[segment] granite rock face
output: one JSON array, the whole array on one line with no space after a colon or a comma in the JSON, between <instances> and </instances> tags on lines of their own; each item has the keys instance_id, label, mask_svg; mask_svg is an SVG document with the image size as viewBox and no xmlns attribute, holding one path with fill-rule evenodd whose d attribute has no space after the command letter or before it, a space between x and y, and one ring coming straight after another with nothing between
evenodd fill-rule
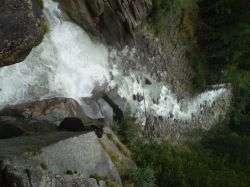
<instances>
[{"instance_id":1,"label":"granite rock face","mask_svg":"<svg viewBox=\"0 0 250 187\"><path fill-rule=\"evenodd\" d=\"M87 116L85 112L82 108L78 103L78 102L73 99L67 98L51 98L53 99L48 99L40 101L37 101L33 102L9 107L0 112L0 115L5 116L11 116L42 121L46 121L52 124L59 126L59 125L66 117L76 118L80 119L83 123L84 125L89 126L94 124L101 127L103 123L101 119L93 119Z\"/></svg>"},{"instance_id":2,"label":"granite rock face","mask_svg":"<svg viewBox=\"0 0 250 187\"><path fill-rule=\"evenodd\" d=\"M26 141L22 140L29 137L19 137L18 140L14 139L4 140L0 141L0 146L6 145L8 146L12 146L12 150L19 150L19 154L9 155L5 155L8 149L6 148L0 151L0 186L6 187L15 186L25 187L30 186L45 186L66 187L70 186L77 187L95 187L99 186L94 178L90 178L93 175L106 177L120 185L121 185L121 180L118 172L110 157L109 156L102 147L95 133L78 134L59 132L52 136L48 135L42 136L47 142L38 148L32 150L29 146L35 142L31 140L39 139L39 137L35 138L35 136L30 136L30 141ZM24 147L29 151L24 152L20 149ZM18 142L13 145L12 141ZM41 140L36 140L41 143Z\"/></svg>"},{"instance_id":3,"label":"granite rock face","mask_svg":"<svg viewBox=\"0 0 250 187\"><path fill-rule=\"evenodd\" d=\"M103 39L110 44L121 46L134 36L136 29L141 22L149 13L152 7L152 3L151 0L58 0L74 21L84 28L86 30L99 38Z\"/></svg>"},{"instance_id":4,"label":"granite rock face","mask_svg":"<svg viewBox=\"0 0 250 187\"><path fill-rule=\"evenodd\" d=\"M42 29L39 27L39 23L42 18L42 8L39 4L38 0L22 0L24 1L16 0L1 0L0 3L0 67L3 66L9 65L20 62L27 56L34 46L38 45L42 41L43 35Z\"/></svg>"},{"instance_id":5,"label":"granite rock face","mask_svg":"<svg viewBox=\"0 0 250 187\"><path fill-rule=\"evenodd\" d=\"M104 94L103 99L110 107L112 107L114 114L114 119L117 120L121 120L123 117L127 109L127 104L125 99L120 97L116 89L114 89Z\"/></svg>"},{"instance_id":6,"label":"granite rock face","mask_svg":"<svg viewBox=\"0 0 250 187\"><path fill-rule=\"evenodd\" d=\"M33 186L78 187L92 187L107 186L106 181L112 181L118 186L122 186L117 164L110 152L110 149L114 155L118 155L119 160L123 165L129 168L136 168L135 164L126 153L120 150L118 144L121 144L116 136L109 128L105 128L105 133L99 123L107 126L112 124L112 107L101 98L92 101L83 108L77 101L67 98L54 98L41 101L37 101L6 108L0 112L0 187L7 187L18 186L23 187ZM88 116L84 111L86 106L92 106L92 110L99 110L107 120L94 119ZM108 139L108 134L112 134L113 139ZM57 128L59 122L65 126ZM103 178L103 181L97 181L98 177ZM87 122L91 122L91 126L86 126ZM101 135L99 132L101 128Z\"/></svg>"}]
</instances>

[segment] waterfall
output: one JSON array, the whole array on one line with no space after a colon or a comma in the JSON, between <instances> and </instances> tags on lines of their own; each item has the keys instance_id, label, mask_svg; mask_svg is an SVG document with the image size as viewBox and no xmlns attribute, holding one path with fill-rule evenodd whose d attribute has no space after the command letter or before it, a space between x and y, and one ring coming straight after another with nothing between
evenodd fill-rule
<instances>
[{"instance_id":1,"label":"waterfall","mask_svg":"<svg viewBox=\"0 0 250 187\"><path fill-rule=\"evenodd\" d=\"M126 98L133 114L137 116L141 123L145 123L145 107L152 115L161 116L166 119L170 117L174 119L191 121L193 115L200 115L202 110L202 106L211 107L216 100L229 94L229 90L224 87L219 88L205 92L191 99L185 99L179 102L176 97L167 86L152 80L153 85L146 85L142 77L149 77L146 72L135 72L131 71L129 75L123 75L122 68L122 61L118 57L114 58L109 58L116 54L111 52L102 44L92 41L86 32L80 27L68 19L65 13L58 8L58 3L48 0L44 0L44 13L50 25L50 31L45 36L41 44L33 49L23 62L9 66L4 67L0 69L0 109L8 105L12 105L54 97L66 97L78 100L82 97L86 97L91 96L93 90L96 86L108 83L111 88L118 87L118 92L122 97ZM144 96L145 102L138 102L133 99L133 95L139 94ZM111 81L110 77L110 72L114 77Z\"/></svg>"},{"instance_id":2,"label":"waterfall","mask_svg":"<svg viewBox=\"0 0 250 187\"><path fill-rule=\"evenodd\" d=\"M0 86L1 90L0 95L0 106L10 105L57 96L61 96L75 98L90 96L92 91L96 85L104 83L108 78L108 70L107 66L108 62L108 50L101 44L92 42L87 34L87 33L75 24L67 20L62 11L58 9L58 4L50 0L46 0L44 3L44 13L49 22L50 28L50 32L46 34L41 44L33 49L26 59L21 63L6 67L0 68Z\"/></svg>"}]
</instances>

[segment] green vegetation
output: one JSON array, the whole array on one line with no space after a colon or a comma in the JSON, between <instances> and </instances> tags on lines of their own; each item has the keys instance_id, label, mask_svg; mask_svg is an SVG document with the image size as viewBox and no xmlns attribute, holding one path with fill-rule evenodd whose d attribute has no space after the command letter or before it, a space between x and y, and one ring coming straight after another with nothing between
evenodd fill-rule
<instances>
[{"instance_id":1,"label":"green vegetation","mask_svg":"<svg viewBox=\"0 0 250 187\"><path fill-rule=\"evenodd\" d=\"M155 32L159 37L163 37L167 36L170 37L170 40L176 40L183 45L187 46L186 51L186 56L191 65L196 73L193 79L193 91L198 92L206 89L207 84L208 80L215 78L209 71L209 67L207 65L206 58L198 45L197 30L200 21L198 16L199 12L198 0L154 0L153 3L153 9L152 13L150 17L150 23L152 27Z\"/></svg>"},{"instance_id":2,"label":"green vegetation","mask_svg":"<svg viewBox=\"0 0 250 187\"><path fill-rule=\"evenodd\" d=\"M128 114L129 115L124 116L123 120L120 122L119 123L117 122L114 123L112 129L118 136L121 141L127 145L133 144L134 140L135 142L135 137L137 137L138 127L134 122L136 118L132 117Z\"/></svg>"},{"instance_id":3,"label":"green vegetation","mask_svg":"<svg viewBox=\"0 0 250 187\"><path fill-rule=\"evenodd\" d=\"M43 19L38 22L38 26L44 34L48 33L50 30L49 26L46 20L44 19L46 18Z\"/></svg>"},{"instance_id":4,"label":"green vegetation","mask_svg":"<svg viewBox=\"0 0 250 187\"><path fill-rule=\"evenodd\" d=\"M234 96L233 105L231 111L228 115L229 118L204 135L202 140L183 145L173 145L167 142L161 143L146 139L138 138L138 131L133 118L126 118L118 124L114 124L114 131L118 134L121 141L127 145L131 150L133 159L137 162L138 170L127 172L127 179L133 183L140 187L156 185L162 187L172 186L176 187L180 186L201 187L246 187L250 186L250 10L250 0L153 0L153 10L149 22L157 35L161 37L168 35L171 37L175 37L183 43L187 48L186 55L196 74L193 80L194 91L198 92L207 88L208 85L222 83L230 83Z\"/></svg>"},{"instance_id":5,"label":"green vegetation","mask_svg":"<svg viewBox=\"0 0 250 187\"><path fill-rule=\"evenodd\" d=\"M190 16L191 17L196 18L191 14L196 14L197 10L197 0L153 0L153 9L150 17L150 22L152 25L157 34L166 34L170 32L176 31L176 29L180 29L183 20L185 21L189 21ZM183 24L188 27L186 29L191 31L194 29L190 26L192 26L192 22L186 22L188 24Z\"/></svg>"},{"instance_id":6,"label":"green vegetation","mask_svg":"<svg viewBox=\"0 0 250 187\"><path fill-rule=\"evenodd\" d=\"M218 79L222 82L232 83L235 99L233 110L231 115L230 126L232 130L242 135L250 135L250 14L249 10L250 6L250 1L244 0L221 0L217 1L213 0L212 1L204 0L199 3L200 10L199 17L204 26L199 29L199 45L203 52L207 58L207 63L211 66L215 67ZM220 74L217 72L223 72Z\"/></svg>"},{"instance_id":7,"label":"green vegetation","mask_svg":"<svg viewBox=\"0 0 250 187\"><path fill-rule=\"evenodd\" d=\"M142 167L149 166L154 169L158 186L184 186L250 186L249 175L250 177L250 10L250 1L248 0L183 0L153 0L154 8L151 17L153 27L157 35L168 34L174 31L178 33L177 37L187 46L187 57L194 70L196 75L193 81L194 91L200 91L206 89L207 85L221 83L230 83L232 87L234 95L234 102L230 113L227 120L220 126L212 130L199 142L191 146L174 146L165 142L161 144L155 142L143 143L143 141L133 147L133 152L138 164Z\"/></svg>"},{"instance_id":8,"label":"green vegetation","mask_svg":"<svg viewBox=\"0 0 250 187\"><path fill-rule=\"evenodd\" d=\"M5 0L4 2L4 0L0 0L0 8L3 4L4 5Z\"/></svg>"},{"instance_id":9,"label":"green vegetation","mask_svg":"<svg viewBox=\"0 0 250 187\"><path fill-rule=\"evenodd\" d=\"M111 141L113 138L113 137L112 133L108 133L107 136Z\"/></svg>"},{"instance_id":10,"label":"green vegetation","mask_svg":"<svg viewBox=\"0 0 250 187\"><path fill-rule=\"evenodd\" d=\"M141 186L146 187L156 187L155 182L155 175L154 170L147 166L145 168L141 168L141 167L137 169L129 171L128 173L127 180L132 182L132 184L136 184L136 186L141 187Z\"/></svg>"},{"instance_id":11,"label":"green vegetation","mask_svg":"<svg viewBox=\"0 0 250 187\"><path fill-rule=\"evenodd\" d=\"M115 165L121 177L123 177L124 176L126 172L126 168L120 159L118 154L112 150L101 140L100 141L99 139L100 143L104 149L108 154L110 157L112 161Z\"/></svg>"},{"instance_id":12,"label":"green vegetation","mask_svg":"<svg viewBox=\"0 0 250 187\"><path fill-rule=\"evenodd\" d=\"M120 141L118 138L114 137L112 133L108 133L107 136L110 140L114 142L114 143L122 153L126 156L130 158L131 156L131 154L127 147L122 143Z\"/></svg>"},{"instance_id":13,"label":"green vegetation","mask_svg":"<svg viewBox=\"0 0 250 187\"><path fill-rule=\"evenodd\" d=\"M152 187L157 186L162 187L173 186L208 187L219 187L223 186L227 187L250 186L250 148L249 139L247 138L242 139L239 135L231 133L229 136L230 131L228 128L218 126L210 131L202 140L201 142L196 142L192 144L180 145L173 145L167 142L160 143L155 141L142 138L138 138L138 135L132 138L132 144L128 144L133 155L133 159L137 162L138 169L131 171L127 171L124 178L139 187ZM123 120L122 124L126 124L126 119ZM122 136L129 133L123 132ZM225 134L229 135L225 140ZM130 119L128 124L132 124ZM129 137L123 137L123 139L127 139Z\"/></svg>"},{"instance_id":14,"label":"green vegetation","mask_svg":"<svg viewBox=\"0 0 250 187\"><path fill-rule=\"evenodd\" d=\"M209 186L213 187L228 186L249 186L250 182L249 175L249 166L242 165L234 163L230 163L230 160L226 157L216 157L210 154L205 151L197 151L186 146L174 146L166 142L160 144L153 141L148 143L139 143L134 151L135 159L140 167L144 167L149 166L154 170L156 179L156 184L161 187L170 186L188 186L192 187Z\"/></svg>"}]
</instances>

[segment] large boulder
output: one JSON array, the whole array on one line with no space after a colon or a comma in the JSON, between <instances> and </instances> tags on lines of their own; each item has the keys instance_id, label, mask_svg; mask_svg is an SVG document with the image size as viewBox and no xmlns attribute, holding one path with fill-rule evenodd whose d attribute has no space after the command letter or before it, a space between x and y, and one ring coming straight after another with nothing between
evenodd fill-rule
<instances>
[{"instance_id":1,"label":"large boulder","mask_svg":"<svg viewBox=\"0 0 250 187\"><path fill-rule=\"evenodd\" d=\"M80 119L85 126L89 126L94 125L98 127L102 127L104 125L102 119L93 119L87 116L85 112L78 102L73 99L67 98L51 98L53 99L48 99L40 101L31 102L31 103L22 104L5 108L0 113L0 115L4 116L8 116L21 117L27 119L32 119L40 121L46 121L49 123L59 126L59 125L66 117L76 118Z\"/></svg>"},{"instance_id":2,"label":"large boulder","mask_svg":"<svg viewBox=\"0 0 250 187\"><path fill-rule=\"evenodd\" d=\"M106 40L108 43L118 45L118 46L122 45L132 37L134 36L135 31L137 27L141 22L149 13L152 7L152 3L151 0L58 0L74 21L84 28L84 29L98 37Z\"/></svg>"},{"instance_id":3,"label":"large boulder","mask_svg":"<svg viewBox=\"0 0 250 187\"><path fill-rule=\"evenodd\" d=\"M126 99L123 98L118 94L117 89L114 89L104 94L103 99L107 103L108 103L113 110L114 115L114 119L117 120L121 120L123 118L124 114L127 109L127 104Z\"/></svg>"},{"instance_id":4,"label":"large boulder","mask_svg":"<svg viewBox=\"0 0 250 187\"><path fill-rule=\"evenodd\" d=\"M42 18L41 17L41 4L39 7L39 0L0 0L0 67L13 64L21 61L27 56L34 46L38 45L42 41L43 35L42 29L38 26Z\"/></svg>"},{"instance_id":5,"label":"large boulder","mask_svg":"<svg viewBox=\"0 0 250 187\"><path fill-rule=\"evenodd\" d=\"M6 187L17 186L23 187L30 186L45 186L66 187L71 186L80 187L97 187L98 185L95 179L91 178L93 176L105 177L121 185L121 180L118 172L113 162L100 143L94 132L77 135L73 133L58 132L51 134L46 134L39 136L25 136L12 139L0 140L0 186ZM14 154L10 155L10 150L15 152Z\"/></svg>"},{"instance_id":6,"label":"large boulder","mask_svg":"<svg viewBox=\"0 0 250 187\"><path fill-rule=\"evenodd\" d=\"M32 120L23 118L8 116L0 116L0 139L2 139L20 136L22 135L26 135L35 134L40 133L38 134L45 133L55 131L57 130L57 127L47 122L43 121L39 121L31 119Z\"/></svg>"}]
</instances>

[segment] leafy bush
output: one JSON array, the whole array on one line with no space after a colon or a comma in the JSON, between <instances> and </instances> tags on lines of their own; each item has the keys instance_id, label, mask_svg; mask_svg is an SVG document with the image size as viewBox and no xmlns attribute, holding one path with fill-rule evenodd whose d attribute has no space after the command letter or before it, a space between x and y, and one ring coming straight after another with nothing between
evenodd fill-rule
<instances>
[{"instance_id":1,"label":"leafy bush","mask_svg":"<svg viewBox=\"0 0 250 187\"><path fill-rule=\"evenodd\" d=\"M166 142L160 144L156 142L142 143L137 144L137 149L133 151L135 154L135 158L139 167L145 167L149 166L154 170L156 178L156 184L161 187L174 186L176 187L181 186L199 187L202 186L204 187L209 186L213 187L230 186L250 186L250 180L248 177L249 173L245 172L248 168L244 165L240 165L234 166L228 162L227 158L222 157L216 158L205 152L199 153L185 146L173 146Z\"/></svg>"},{"instance_id":2,"label":"leafy bush","mask_svg":"<svg viewBox=\"0 0 250 187\"><path fill-rule=\"evenodd\" d=\"M244 186L248 187L250 184L250 138L240 136L235 133L231 133L231 130L226 126L218 127L212 130L204 137L200 143L198 142L191 145L173 145L167 142L160 143L155 141L142 138L133 138L133 143L129 145L133 158L136 162L138 169L133 171L126 171L123 176L124 178L140 187L156 185L160 187L175 186L205 187L222 187L220 186L231 187ZM130 120L126 119L120 123L130 126L135 125L135 121L130 118ZM123 133L125 139L128 139L127 133ZM119 123L118 128L122 127Z\"/></svg>"},{"instance_id":3,"label":"leafy bush","mask_svg":"<svg viewBox=\"0 0 250 187\"><path fill-rule=\"evenodd\" d=\"M112 128L117 135L118 135L120 140L124 143L128 145L130 145L137 139L138 135L138 126L135 122L135 118L130 116L131 115L126 115L119 123L117 122L114 123Z\"/></svg>"},{"instance_id":4,"label":"leafy bush","mask_svg":"<svg viewBox=\"0 0 250 187\"><path fill-rule=\"evenodd\" d=\"M155 175L154 170L148 167L144 167L146 168L139 168L134 170L128 171L128 175L129 180L134 182L138 187L156 187L155 180Z\"/></svg>"}]
</instances>

